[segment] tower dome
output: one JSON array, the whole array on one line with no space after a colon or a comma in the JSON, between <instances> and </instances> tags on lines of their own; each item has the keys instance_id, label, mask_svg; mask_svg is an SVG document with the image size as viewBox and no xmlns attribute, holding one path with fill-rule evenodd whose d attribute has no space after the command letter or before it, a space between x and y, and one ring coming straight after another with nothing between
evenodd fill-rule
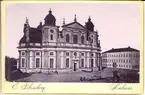
<instances>
[{"instance_id":1,"label":"tower dome","mask_svg":"<svg viewBox=\"0 0 145 95\"><path fill-rule=\"evenodd\" d=\"M89 16L88 23L87 21L86 26L87 30L92 31L94 31L94 24L92 22L90 17Z\"/></svg>"},{"instance_id":2,"label":"tower dome","mask_svg":"<svg viewBox=\"0 0 145 95\"><path fill-rule=\"evenodd\" d=\"M45 19L45 25L55 26L55 22L56 20L54 16L53 17L52 12L50 8L49 13L45 18L44 21Z\"/></svg>"}]
</instances>

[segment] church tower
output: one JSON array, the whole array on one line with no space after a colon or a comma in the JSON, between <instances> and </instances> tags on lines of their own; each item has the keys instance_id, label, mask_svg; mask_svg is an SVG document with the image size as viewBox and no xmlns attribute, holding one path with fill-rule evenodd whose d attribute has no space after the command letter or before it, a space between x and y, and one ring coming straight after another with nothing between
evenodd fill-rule
<instances>
[{"instance_id":1,"label":"church tower","mask_svg":"<svg viewBox=\"0 0 145 95\"><path fill-rule=\"evenodd\" d=\"M44 21L45 19L45 25L51 26L55 26L56 19L55 18L52 14L52 12L50 8L49 13L45 18Z\"/></svg>"},{"instance_id":2,"label":"church tower","mask_svg":"<svg viewBox=\"0 0 145 95\"><path fill-rule=\"evenodd\" d=\"M49 43L56 43L57 42L57 38L58 28L56 25L56 20L52 13L51 8L49 11L49 14L45 17L44 22L44 24L42 28L42 34L43 38L42 41L43 45Z\"/></svg>"},{"instance_id":3,"label":"church tower","mask_svg":"<svg viewBox=\"0 0 145 95\"><path fill-rule=\"evenodd\" d=\"M94 24L92 22L90 16L88 19L88 22L86 23L86 27L88 31L94 31Z\"/></svg>"}]
</instances>

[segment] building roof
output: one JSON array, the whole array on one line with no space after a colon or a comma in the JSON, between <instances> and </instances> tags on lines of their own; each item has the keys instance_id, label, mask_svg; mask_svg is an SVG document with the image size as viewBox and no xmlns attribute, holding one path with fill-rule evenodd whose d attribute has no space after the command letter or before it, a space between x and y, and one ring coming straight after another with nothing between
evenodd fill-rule
<instances>
[{"instance_id":1,"label":"building roof","mask_svg":"<svg viewBox=\"0 0 145 95\"><path fill-rule=\"evenodd\" d=\"M52 13L51 9L50 8L49 13L45 18L44 21L45 19L45 25L51 25L55 26L55 22L56 20L53 14Z\"/></svg>"},{"instance_id":2,"label":"building roof","mask_svg":"<svg viewBox=\"0 0 145 95\"><path fill-rule=\"evenodd\" d=\"M86 21L86 24L87 30L92 31L94 31L94 24L92 22L90 16L87 23Z\"/></svg>"},{"instance_id":3,"label":"building roof","mask_svg":"<svg viewBox=\"0 0 145 95\"><path fill-rule=\"evenodd\" d=\"M76 23L77 24L81 26L82 28L86 29L86 27L82 25L78 22L73 22L66 24L61 27L67 27L71 25Z\"/></svg>"},{"instance_id":4,"label":"building roof","mask_svg":"<svg viewBox=\"0 0 145 95\"><path fill-rule=\"evenodd\" d=\"M139 50L129 47L125 48L115 48L117 49L113 48L107 51L103 52L104 53L108 53L121 52L131 52L132 51L139 52Z\"/></svg>"},{"instance_id":5,"label":"building roof","mask_svg":"<svg viewBox=\"0 0 145 95\"><path fill-rule=\"evenodd\" d=\"M41 43L42 41L42 33L40 29L30 27L29 36L29 42L32 43ZM26 36L24 35L19 42L19 44L22 43L26 43Z\"/></svg>"}]
</instances>

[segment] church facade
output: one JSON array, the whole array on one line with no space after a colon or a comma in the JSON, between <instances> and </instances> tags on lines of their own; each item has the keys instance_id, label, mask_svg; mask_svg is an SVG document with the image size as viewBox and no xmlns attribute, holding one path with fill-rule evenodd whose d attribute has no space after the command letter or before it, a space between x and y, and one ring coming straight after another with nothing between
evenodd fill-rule
<instances>
[{"instance_id":1,"label":"church facade","mask_svg":"<svg viewBox=\"0 0 145 95\"><path fill-rule=\"evenodd\" d=\"M98 31L94 31L94 26L92 22L90 17L83 27L78 21L77 23L76 14L73 22L66 24L64 20L61 31L59 28L61 27L57 26L56 25L56 20L52 13L51 9L48 14L45 18L44 21L44 25L41 21L37 28L30 27L28 20L29 19L26 19L26 23L24 25L24 34L22 38L20 39L18 48L19 56L17 67L23 72L31 73L32 72L53 72L57 71L58 72L73 71L90 69L91 70L100 70L101 68L101 50L100 41L98 38Z\"/></svg>"}]
</instances>

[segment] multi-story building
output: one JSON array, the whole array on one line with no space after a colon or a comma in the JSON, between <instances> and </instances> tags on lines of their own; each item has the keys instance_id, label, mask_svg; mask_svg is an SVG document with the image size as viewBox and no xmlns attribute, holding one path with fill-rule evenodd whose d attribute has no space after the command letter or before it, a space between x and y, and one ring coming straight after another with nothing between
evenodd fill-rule
<instances>
[{"instance_id":1,"label":"multi-story building","mask_svg":"<svg viewBox=\"0 0 145 95\"><path fill-rule=\"evenodd\" d=\"M130 47L126 47L128 48L115 48L117 49L112 48L111 50L106 51L102 53L102 67L113 67L125 69L139 69L140 57L139 57L140 55L139 50L134 49Z\"/></svg>"},{"instance_id":2,"label":"multi-story building","mask_svg":"<svg viewBox=\"0 0 145 95\"><path fill-rule=\"evenodd\" d=\"M56 26L56 20L52 13L51 9L48 15L46 16L44 20L44 25L41 21L37 28L30 27L29 23L27 18L25 25L24 23L24 34L22 38L20 39L18 48L19 54L19 60L17 66L21 71L26 72L37 72L58 71L65 71L72 70L74 71L82 69L87 69L96 70L100 69L101 51L100 42L98 38L98 32L94 30L94 26L92 22L90 17L89 16L88 22L85 23L85 26L81 25L77 20L76 16L75 14L74 22L68 23L70 24L65 24L65 20L63 21L62 30L59 29L59 26Z\"/></svg>"}]
</instances>

